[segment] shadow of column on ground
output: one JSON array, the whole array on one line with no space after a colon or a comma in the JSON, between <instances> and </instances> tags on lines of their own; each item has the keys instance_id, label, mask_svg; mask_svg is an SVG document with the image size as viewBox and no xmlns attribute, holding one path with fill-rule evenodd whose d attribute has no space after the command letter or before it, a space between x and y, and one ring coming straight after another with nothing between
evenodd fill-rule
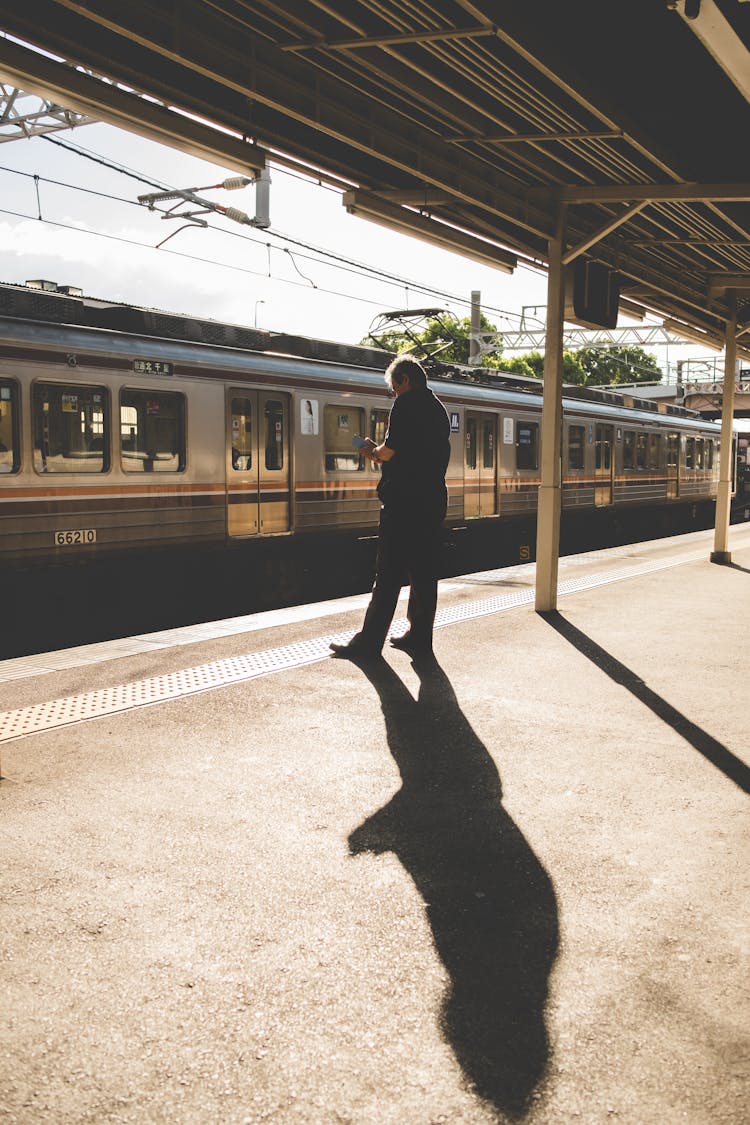
<instances>
[{"instance_id":1,"label":"shadow of column on ground","mask_svg":"<svg viewBox=\"0 0 750 1125\"><path fill-rule=\"evenodd\" d=\"M750 768L726 747L656 693L635 673L571 623L557 610L540 612L539 616L549 623L557 632L615 682L621 685L684 739L745 793L750 793Z\"/></svg>"},{"instance_id":2,"label":"shadow of column on ground","mask_svg":"<svg viewBox=\"0 0 750 1125\"><path fill-rule=\"evenodd\" d=\"M393 851L408 871L422 897L437 951L450 977L442 1012L442 1031L475 1092L512 1118L522 1117L548 1066L550 1051L545 1019L548 982L558 946L557 903L551 880L516 824L502 806L502 786L494 761L460 709L449 680L436 661L416 668L421 683L417 701L385 660L362 668L379 695L386 723L388 744L402 776L402 787L390 802L356 829L349 838L351 854Z\"/></svg>"}]
</instances>

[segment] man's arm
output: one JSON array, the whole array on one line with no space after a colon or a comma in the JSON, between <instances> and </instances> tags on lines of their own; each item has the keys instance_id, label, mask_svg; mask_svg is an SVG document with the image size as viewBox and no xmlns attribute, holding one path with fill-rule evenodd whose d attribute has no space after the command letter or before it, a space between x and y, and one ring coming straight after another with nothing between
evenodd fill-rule
<instances>
[{"instance_id":1,"label":"man's arm","mask_svg":"<svg viewBox=\"0 0 750 1125\"><path fill-rule=\"evenodd\" d=\"M365 444L360 447L359 452L374 462L381 463L388 461L394 456L396 451L383 443L377 447L372 439L368 437L365 441Z\"/></svg>"},{"instance_id":2,"label":"man's arm","mask_svg":"<svg viewBox=\"0 0 750 1125\"><path fill-rule=\"evenodd\" d=\"M373 447L370 454L372 460L377 463L381 463L389 461L395 454L395 450L392 449L383 442L381 445Z\"/></svg>"}]
</instances>

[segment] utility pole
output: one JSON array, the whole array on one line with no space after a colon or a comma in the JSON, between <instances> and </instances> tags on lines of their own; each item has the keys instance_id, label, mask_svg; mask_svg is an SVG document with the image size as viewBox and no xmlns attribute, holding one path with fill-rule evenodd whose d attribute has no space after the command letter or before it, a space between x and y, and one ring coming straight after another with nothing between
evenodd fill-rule
<instances>
[{"instance_id":1,"label":"utility pole","mask_svg":"<svg viewBox=\"0 0 750 1125\"><path fill-rule=\"evenodd\" d=\"M481 327L481 291L471 291L471 320L469 342L469 354L468 361L470 365L478 365L481 360L481 352L479 338L479 334Z\"/></svg>"}]
</instances>

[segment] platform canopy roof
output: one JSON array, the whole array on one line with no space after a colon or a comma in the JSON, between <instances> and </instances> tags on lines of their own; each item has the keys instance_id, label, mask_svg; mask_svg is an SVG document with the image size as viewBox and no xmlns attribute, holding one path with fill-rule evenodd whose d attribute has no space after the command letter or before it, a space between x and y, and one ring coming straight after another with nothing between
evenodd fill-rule
<instances>
[{"instance_id":1,"label":"platform canopy roof","mask_svg":"<svg viewBox=\"0 0 750 1125\"><path fill-rule=\"evenodd\" d=\"M545 265L560 206L567 203L567 257L586 256L618 271L625 301L676 320L700 339L719 344L736 298L741 345L750 340L750 1L740 0L289 0L90 0L13 0L1 3L0 79L69 107L169 143L238 171L262 166L264 159L314 170L323 182L340 185L351 210L508 270L519 260Z\"/></svg>"}]
</instances>

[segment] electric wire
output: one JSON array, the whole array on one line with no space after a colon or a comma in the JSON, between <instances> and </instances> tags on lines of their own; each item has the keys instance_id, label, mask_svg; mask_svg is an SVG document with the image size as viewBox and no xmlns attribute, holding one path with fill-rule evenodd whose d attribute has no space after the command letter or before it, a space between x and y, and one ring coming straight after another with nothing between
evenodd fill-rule
<instances>
[{"instance_id":1,"label":"electric wire","mask_svg":"<svg viewBox=\"0 0 750 1125\"><path fill-rule=\"evenodd\" d=\"M400 287L410 289L466 307L471 307L471 301L462 295L451 293L425 283L415 281L311 244L276 230L269 230L268 234L280 240L309 251L318 256L308 259L316 263L321 256L339 264L338 268L351 267L353 272L359 272L365 276L391 280ZM113 161L82 146L43 135L41 139L94 162L101 166L162 190L168 190L171 186L145 176L126 166ZM256 244L262 244L260 239L234 231L214 226L209 223L209 229ZM484 311L508 320L518 320L518 314L489 305L483 305ZM58 186L96 193L79 185L49 180ZM274 165L274 171L298 180L304 178ZM114 200L136 206L142 206L135 201L118 196L110 196ZM534 272L527 263L519 263L519 267ZM98 193L103 198L108 198L108 193ZM16 170L3 167L4 171L15 172ZM18 171L19 175L30 175Z\"/></svg>"},{"instance_id":2,"label":"electric wire","mask_svg":"<svg viewBox=\"0 0 750 1125\"><path fill-rule=\"evenodd\" d=\"M155 251L152 244L74 225L44 218L39 219L31 214L0 208L0 213L18 218L41 222L47 225L73 231L77 234L83 234L105 239L149 251ZM247 267L203 257L171 249L163 249L158 252L191 261L258 277L268 277L267 273ZM327 295L345 298L382 309L383 301L354 295L349 293L317 286L314 291ZM283 278L270 278L275 281L310 291L310 284Z\"/></svg>"},{"instance_id":3,"label":"electric wire","mask_svg":"<svg viewBox=\"0 0 750 1125\"><path fill-rule=\"evenodd\" d=\"M269 234L276 238L311 251L315 254L322 255L331 260L326 262L311 254L297 253L298 257L314 263L365 277L429 296L468 306L470 302L462 296L444 291L420 282L347 258L274 230L269 230ZM110 201L142 209L142 205L135 200L60 180L41 176L0 165L0 171L34 180L35 184L44 183L70 190L82 192ZM260 238L243 234L207 223L208 228L214 232L265 247L282 251L288 255L296 271L301 274L291 251L264 241ZM48 222L65 228L66 224L44 219L42 215L31 216L1 208L2 213ZM517 319L518 315L485 304L484 311L509 319ZM328 290L310 281L308 284L323 293L354 299L352 294ZM102 237L115 237L86 228L74 227L68 223L67 228ZM206 258L196 258L220 267L234 268L230 264ZM133 244L147 249L157 249L150 244L134 241ZM258 276L272 276L259 271L245 270ZM150 183L151 186L167 189L167 185ZM382 301L373 300L367 303L382 305ZM280 282L287 283L284 278L275 278Z\"/></svg>"},{"instance_id":4,"label":"electric wire","mask_svg":"<svg viewBox=\"0 0 750 1125\"><path fill-rule=\"evenodd\" d=\"M274 230L268 230L269 235L331 260L327 262L300 252L299 257L312 262L377 280L381 282L468 306L470 302L464 298L340 255ZM276 247L260 238L208 224L209 229L253 244L281 250L287 254L297 274L305 281L306 285L292 279L271 278L282 283L305 289L312 288L323 294L347 299L381 308L383 301L361 297L320 286L302 274L291 251L284 247ZM133 170L86 149L51 137L42 137L47 141L109 169L161 190L169 190L171 186L155 179L149 179ZM34 180L37 191L40 182L70 190L83 192L106 200L140 208L142 204L135 200L75 184L0 166L0 170ZM46 219L41 215L41 205L36 220L61 228L115 241L146 250L155 249L149 243ZM270 257L268 273L257 270L162 247L160 252L199 263L232 270L252 276L270 277ZM628 372L649 371L640 364L629 362L623 357L617 357L616 363ZM483 310L508 319L518 315L484 304ZM0 208L0 213L30 219L36 217ZM595 345L593 350L609 351L606 345ZM284 169L274 169L286 175L293 175Z\"/></svg>"}]
</instances>

